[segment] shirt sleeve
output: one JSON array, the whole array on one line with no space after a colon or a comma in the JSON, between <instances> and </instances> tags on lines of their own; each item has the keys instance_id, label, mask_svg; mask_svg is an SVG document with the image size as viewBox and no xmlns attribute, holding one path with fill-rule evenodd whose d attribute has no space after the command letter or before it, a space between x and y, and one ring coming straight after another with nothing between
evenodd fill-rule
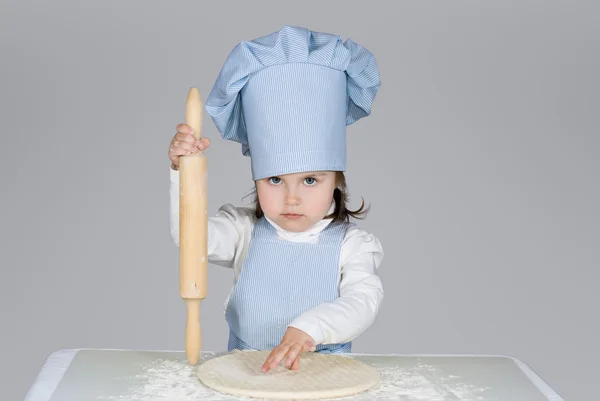
<instances>
[{"instance_id":1,"label":"shirt sleeve","mask_svg":"<svg viewBox=\"0 0 600 401\"><path fill-rule=\"evenodd\" d=\"M226 267L233 267L236 253L242 246L244 234L247 225L248 213L244 208L238 208L230 204L227 204L220 207L217 213L213 216L208 218L207 224L208 234L208 262L214 264ZM179 247L179 172L170 167L170 229L172 240Z\"/></svg>"},{"instance_id":2,"label":"shirt sleeve","mask_svg":"<svg viewBox=\"0 0 600 401\"><path fill-rule=\"evenodd\" d=\"M330 344L350 342L362 334L375 322L384 294L382 283L377 273L378 268L384 256L381 244L377 237L355 226L349 230L342 246L340 258L340 267L341 278L338 298L331 302L324 303L308 310L292 321L289 326L297 328L312 336L316 344Z\"/></svg>"}]
</instances>

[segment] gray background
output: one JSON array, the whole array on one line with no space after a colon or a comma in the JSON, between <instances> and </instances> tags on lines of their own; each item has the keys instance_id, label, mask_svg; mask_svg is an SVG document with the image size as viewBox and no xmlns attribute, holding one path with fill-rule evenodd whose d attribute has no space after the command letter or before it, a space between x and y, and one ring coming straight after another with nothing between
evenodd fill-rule
<instances>
[{"instance_id":1,"label":"gray background","mask_svg":"<svg viewBox=\"0 0 600 401\"><path fill-rule=\"evenodd\" d=\"M413 2L272 2L2 1L0 11L0 81L2 208L0 291L1 337L0 387L2 400L22 399L49 353L64 348L182 349L186 306L179 297L178 251L169 234L169 182L167 149L177 123L184 121L186 92L195 85L205 99L226 57L237 42L270 33L285 24L299 25L352 38L375 53L384 82L370 117L348 128L348 179L354 207L363 195L373 208L363 227L378 234L387 254L380 270L387 296L376 324L354 344L357 352L392 353L504 353L525 361L568 401L597 399L598 339L600 205L598 146L600 4L596 2L509 1ZM221 140L206 115L203 134L211 138L209 206L211 214L224 202L240 203L252 187L248 160L241 157L239 145ZM232 271L211 265L208 296L201 306L205 350L225 350L228 333L221 308L232 282Z\"/></svg>"}]
</instances>

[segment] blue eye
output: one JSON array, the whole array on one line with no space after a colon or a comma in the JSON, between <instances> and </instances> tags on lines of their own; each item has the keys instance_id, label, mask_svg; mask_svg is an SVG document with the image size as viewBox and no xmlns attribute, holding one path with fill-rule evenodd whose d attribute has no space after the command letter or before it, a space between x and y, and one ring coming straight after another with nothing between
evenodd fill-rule
<instances>
[{"instance_id":1,"label":"blue eye","mask_svg":"<svg viewBox=\"0 0 600 401\"><path fill-rule=\"evenodd\" d=\"M282 181L281 180L279 177L271 177L269 180L270 183L275 184L277 184Z\"/></svg>"},{"instance_id":2,"label":"blue eye","mask_svg":"<svg viewBox=\"0 0 600 401\"><path fill-rule=\"evenodd\" d=\"M315 178L311 177L309 177L305 179L306 184L308 185L312 185L317 182L316 181Z\"/></svg>"}]
</instances>

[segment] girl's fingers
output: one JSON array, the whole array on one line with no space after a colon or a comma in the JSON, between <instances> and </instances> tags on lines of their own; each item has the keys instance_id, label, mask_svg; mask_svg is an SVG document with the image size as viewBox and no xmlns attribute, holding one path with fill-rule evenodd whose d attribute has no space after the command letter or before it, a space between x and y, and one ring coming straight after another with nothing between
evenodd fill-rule
<instances>
[{"instance_id":1,"label":"girl's fingers","mask_svg":"<svg viewBox=\"0 0 600 401\"><path fill-rule=\"evenodd\" d=\"M289 348L287 345L280 345L272 350L272 351L265 361L262 367L262 371L265 372L277 366L284 357L287 352Z\"/></svg>"},{"instance_id":2,"label":"girl's fingers","mask_svg":"<svg viewBox=\"0 0 600 401\"><path fill-rule=\"evenodd\" d=\"M299 353L301 352L303 348L301 344L295 344L291 346L286 356L285 365L286 367L290 367L298 357Z\"/></svg>"},{"instance_id":3,"label":"girl's fingers","mask_svg":"<svg viewBox=\"0 0 600 401\"><path fill-rule=\"evenodd\" d=\"M204 151L205 150L210 146L210 141L208 138L204 137L202 137L198 142L200 150Z\"/></svg>"},{"instance_id":4,"label":"girl's fingers","mask_svg":"<svg viewBox=\"0 0 600 401\"><path fill-rule=\"evenodd\" d=\"M169 157L172 162L178 165L179 159L182 156L186 156L191 154L195 152L188 151L184 149L179 148L175 148L174 150L169 153Z\"/></svg>"},{"instance_id":5,"label":"girl's fingers","mask_svg":"<svg viewBox=\"0 0 600 401\"><path fill-rule=\"evenodd\" d=\"M210 140L205 137L201 137L199 141L192 135L185 134L181 133L177 133L174 138L174 142L175 140L187 143L193 145L199 146L201 150L204 150L210 146Z\"/></svg>"},{"instance_id":6,"label":"girl's fingers","mask_svg":"<svg viewBox=\"0 0 600 401\"><path fill-rule=\"evenodd\" d=\"M295 359L291 366L291 370L295 370L299 369L300 359L299 357Z\"/></svg>"},{"instance_id":7,"label":"girl's fingers","mask_svg":"<svg viewBox=\"0 0 600 401\"><path fill-rule=\"evenodd\" d=\"M316 351L316 346L313 341L309 341L311 340L304 342L303 350L306 351L312 352Z\"/></svg>"},{"instance_id":8,"label":"girl's fingers","mask_svg":"<svg viewBox=\"0 0 600 401\"><path fill-rule=\"evenodd\" d=\"M206 150L210 145L210 141L208 138L204 137L200 138L200 140L198 140L193 136L182 134L177 134L175 139L198 147L201 150Z\"/></svg>"},{"instance_id":9,"label":"girl's fingers","mask_svg":"<svg viewBox=\"0 0 600 401\"><path fill-rule=\"evenodd\" d=\"M176 135L173 141L178 141L184 143L190 144L190 145L198 147L201 150L206 150L210 145L210 141L208 138L204 137L200 138L200 140L198 140L193 136L188 135L184 134L176 134Z\"/></svg>"},{"instance_id":10,"label":"girl's fingers","mask_svg":"<svg viewBox=\"0 0 600 401\"><path fill-rule=\"evenodd\" d=\"M197 147L192 144L190 144L186 142L178 141L174 141L171 147L171 152L175 155L184 155L192 153L195 153L198 149Z\"/></svg>"},{"instance_id":11,"label":"girl's fingers","mask_svg":"<svg viewBox=\"0 0 600 401\"><path fill-rule=\"evenodd\" d=\"M179 134L180 133L184 134L193 135L194 133L192 127L184 123L181 123L176 126L176 129Z\"/></svg>"},{"instance_id":12,"label":"girl's fingers","mask_svg":"<svg viewBox=\"0 0 600 401\"><path fill-rule=\"evenodd\" d=\"M210 139L202 137L199 141L194 137L192 128L188 125L183 123L177 125L177 131L172 140L168 152L170 160L177 165L180 156L193 154L207 149L210 145Z\"/></svg>"},{"instance_id":13,"label":"girl's fingers","mask_svg":"<svg viewBox=\"0 0 600 401\"><path fill-rule=\"evenodd\" d=\"M270 370L270 365L273 359L273 355L274 349L264 362L261 369L264 373L268 372L269 368Z\"/></svg>"},{"instance_id":14,"label":"girl's fingers","mask_svg":"<svg viewBox=\"0 0 600 401\"><path fill-rule=\"evenodd\" d=\"M276 367L281 361L285 356L286 353L288 349L288 347L282 347L277 349L272 358L268 364L268 368L270 369Z\"/></svg>"},{"instance_id":15,"label":"girl's fingers","mask_svg":"<svg viewBox=\"0 0 600 401\"><path fill-rule=\"evenodd\" d=\"M177 133L174 138L176 140L177 140L188 143L193 144L197 141L195 137L193 135L185 133Z\"/></svg>"}]
</instances>

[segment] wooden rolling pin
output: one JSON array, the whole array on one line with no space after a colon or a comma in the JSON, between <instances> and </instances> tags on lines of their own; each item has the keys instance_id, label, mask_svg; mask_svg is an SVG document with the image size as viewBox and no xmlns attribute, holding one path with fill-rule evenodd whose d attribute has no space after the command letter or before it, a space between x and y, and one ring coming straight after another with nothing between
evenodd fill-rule
<instances>
[{"instance_id":1,"label":"wooden rolling pin","mask_svg":"<svg viewBox=\"0 0 600 401\"><path fill-rule=\"evenodd\" d=\"M205 298L207 290L207 167L207 159L201 150L194 154L181 156L179 165L180 185L180 294L187 304L187 317L185 339L185 348L188 361L191 365L196 365L199 361L202 342L202 336L200 324L200 303ZM199 141L202 123L202 103L199 92L196 88L191 88L188 95L186 105L186 123L193 128L195 137Z\"/></svg>"}]
</instances>

